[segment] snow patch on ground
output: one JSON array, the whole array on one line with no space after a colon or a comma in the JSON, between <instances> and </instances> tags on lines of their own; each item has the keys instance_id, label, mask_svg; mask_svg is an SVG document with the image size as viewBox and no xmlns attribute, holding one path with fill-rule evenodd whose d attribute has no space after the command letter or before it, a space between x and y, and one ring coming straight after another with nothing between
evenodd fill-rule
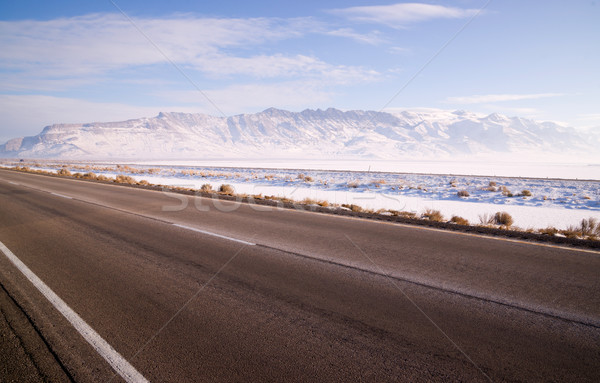
<instances>
[{"instance_id":1,"label":"snow patch on ground","mask_svg":"<svg viewBox=\"0 0 600 383\"><path fill-rule=\"evenodd\" d=\"M467 219L474 224L480 223L479 216L504 211L513 216L516 227L537 229L552 226L562 230L571 225L577 225L585 218L595 217L600 220L600 181L488 176L463 176L399 173L391 172L274 169L265 169L234 167L201 167L193 165L133 165L117 167L113 164L87 164L68 164L69 171L84 173L88 171L114 178L118 174L129 175L137 181L145 180L153 184L184 187L198 189L205 184L210 184L215 191L223 184L230 184L238 194L286 197L298 201L306 200L327 201L332 204L352 204L375 210L379 209L405 211L421 214L426 209L440 210L447 220L456 215ZM35 169L56 170L57 166L39 164ZM466 191L469 197L458 197L458 191Z\"/></svg>"}]
</instances>

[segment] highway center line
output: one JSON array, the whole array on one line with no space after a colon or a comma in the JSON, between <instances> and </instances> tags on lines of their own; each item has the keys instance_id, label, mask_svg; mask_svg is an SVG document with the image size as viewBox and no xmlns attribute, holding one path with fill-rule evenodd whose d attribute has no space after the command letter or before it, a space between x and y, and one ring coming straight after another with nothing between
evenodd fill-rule
<instances>
[{"instance_id":1,"label":"highway center line","mask_svg":"<svg viewBox=\"0 0 600 383\"><path fill-rule=\"evenodd\" d=\"M0 241L0 249L4 254L21 272L52 304L71 324L83 337L112 367L125 381L133 383L144 382L149 381L143 376L126 360L91 327L56 294L15 255Z\"/></svg>"},{"instance_id":2,"label":"highway center line","mask_svg":"<svg viewBox=\"0 0 600 383\"><path fill-rule=\"evenodd\" d=\"M233 241L244 244L250 246L254 246L257 244L230 237L199 229L179 224L173 223L172 224L172 225L178 227L189 230L216 237Z\"/></svg>"},{"instance_id":3,"label":"highway center line","mask_svg":"<svg viewBox=\"0 0 600 383\"><path fill-rule=\"evenodd\" d=\"M60 197L68 199L73 199L73 197L68 196L53 192L50 192L50 194Z\"/></svg>"}]
</instances>

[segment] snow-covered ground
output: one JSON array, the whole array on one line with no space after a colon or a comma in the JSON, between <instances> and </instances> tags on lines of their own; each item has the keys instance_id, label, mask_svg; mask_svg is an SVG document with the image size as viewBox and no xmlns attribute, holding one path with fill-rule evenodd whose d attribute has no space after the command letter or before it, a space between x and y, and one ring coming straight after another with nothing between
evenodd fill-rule
<instances>
[{"instance_id":1,"label":"snow-covered ground","mask_svg":"<svg viewBox=\"0 0 600 383\"><path fill-rule=\"evenodd\" d=\"M552 162L536 160L528 157L526 161L498 157L472 156L463 158L428 160L417 159L393 160L370 159L350 160L285 159L239 160L234 159L202 160L193 160L141 161L133 163L140 165L148 165L202 167L248 168L279 169L338 170L365 172L444 174L515 177L552 178L590 180L600 180L600 158L582 158L577 161L572 158L557 158Z\"/></svg>"},{"instance_id":2,"label":"snow-covered ground","mask_svg":"<svg viewBox=\"0 0 600 383\"><path fill-rule=\"evenodd\" d=\"M440 210L448 220L453 215L457 215L477 224L481 215L504 211L512 215L516 225L522 228L544 228L550 226L563 229L570 225L577 225L582 219L594 217L600 220L600 181L468 175L464 176L362 171L303 170L285 169L260 169L256 168L182 165L141 165L117 166L113 164L72 164L68 166L71 172L92 172L112 177L121 174L129 175L138 181L145 180L150 183L199 189L204 184L211 184L215 190L222 184L231 184L236 192L255 195L287 197L299 201L309 199L338 204L355 204L364 208L407 211L419 214L426 209ZM37 164L36 168L47 170L57 169L55 164ZM468 197L458 197L459 190L468 193Z\"/></svg>"}]
</instances>

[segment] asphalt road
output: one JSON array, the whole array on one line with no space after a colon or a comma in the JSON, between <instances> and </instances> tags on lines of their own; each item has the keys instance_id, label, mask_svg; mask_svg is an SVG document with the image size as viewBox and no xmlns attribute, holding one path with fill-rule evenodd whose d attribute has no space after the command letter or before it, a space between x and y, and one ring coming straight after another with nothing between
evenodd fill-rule
<instances>
[{"instance_id":1,"label":"asphalt road","mask_svg":"<svg viewBox=\"0 0 600 383\"><path fill-rule=\"evenodd\" d=\"M291 210L285 210L0 170L0 241L148 381L198 382L202 381L600 381L600 253ZM5 256L0 253L0 381L123 381L112 367Z\"/></svg>"}]
</instances>

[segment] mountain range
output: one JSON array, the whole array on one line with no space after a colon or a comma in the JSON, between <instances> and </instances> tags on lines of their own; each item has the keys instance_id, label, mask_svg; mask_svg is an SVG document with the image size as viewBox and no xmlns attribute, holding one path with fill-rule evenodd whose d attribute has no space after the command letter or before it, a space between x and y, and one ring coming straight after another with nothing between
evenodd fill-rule
<instances>
[{"instance_id":1,"label":"mountain range","mask_svg":"<svg viewBox=\"0 0 600 383\"><path fill-rule=\"evenodd\" d=\"M550 157L554 154L595 154L600 144L598 137L591 137L575 129L548 122L538 122L523 118L492 114L484 116L472 112L431 110L419 111L385 112L329 109L307 110L295 112L271 108L258 113L219 117L202 114L176 113L161 113L155 117L135 119L119 122L101 122L78 124L56 124L45 127L39 135L12 139L0 146L0 157L9 158L133 159L207 159L232 158L302 158L321 159L366 158L395 159L410 158L435 159L466 155L507 155L519 153L537 153Z\"/></svg>"}]
</instances>

